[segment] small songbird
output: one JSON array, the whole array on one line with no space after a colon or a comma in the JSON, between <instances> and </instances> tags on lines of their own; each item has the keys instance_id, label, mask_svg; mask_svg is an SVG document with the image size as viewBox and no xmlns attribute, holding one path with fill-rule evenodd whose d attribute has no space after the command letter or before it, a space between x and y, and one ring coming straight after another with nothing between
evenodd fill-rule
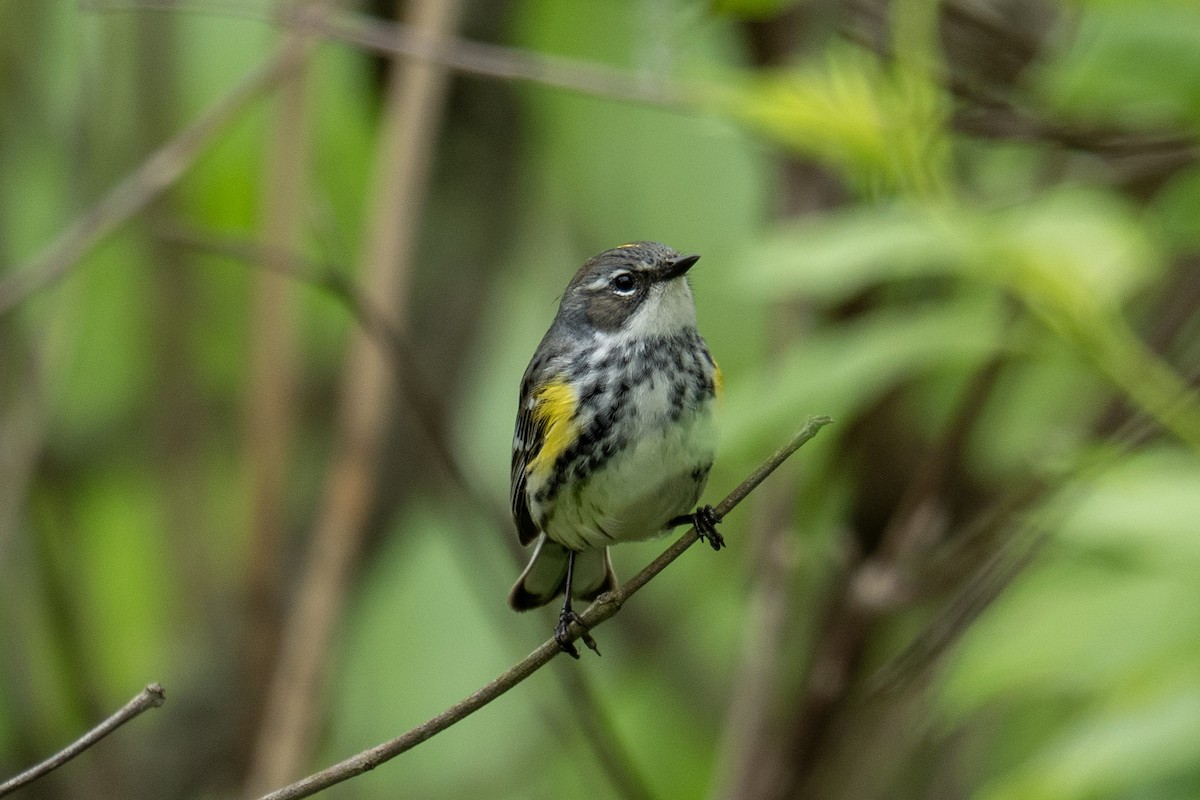
<instances>
[{"instance_id":1,"label":"small songbird","mask_svg":"<svg viewBox=\"0 0 1200 800\"><path fill-rule=\"evenodd\" d=\"M700 259L653 242L634 242L598 254L581 267L567 286L555 319L536 350L522 380L511 464L511 508L521 544L535 543L532 558L508 596L511 608L522 611L545 605L562 593L565 598L554 636L565 653L579 657L567 634L572 621L581 621L572 608L572 598L591 600L617 586L607 549L610 544L648 538L677 525L692 523L715 550L723 545L712 506L695 508L713 464L716 442L714 411L723 378L699 332L687 272ZM584 641L595 650L594 640L585 634Z\"/></svg>"}]
</instances>

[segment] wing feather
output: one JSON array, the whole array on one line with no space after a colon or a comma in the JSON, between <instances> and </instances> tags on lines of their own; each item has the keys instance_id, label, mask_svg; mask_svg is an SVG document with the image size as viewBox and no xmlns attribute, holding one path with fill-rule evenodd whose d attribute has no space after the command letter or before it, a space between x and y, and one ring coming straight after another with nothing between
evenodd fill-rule
<instances>
[{"instance_id":1,"label":"wing feather","mask_svg":"<svg viewBox=\"0 0 1200 800\"><path fill-rule=\"evenodd\" d=\"M529 464L541 450L548 425L538 420L534 413L536 407L533 392L535 365L531 364L523 379L512 451L510 491L510 504L520 543L525 546L534 541L539 533L530 513L526 488Z\"/></svg>"}]
</instances>

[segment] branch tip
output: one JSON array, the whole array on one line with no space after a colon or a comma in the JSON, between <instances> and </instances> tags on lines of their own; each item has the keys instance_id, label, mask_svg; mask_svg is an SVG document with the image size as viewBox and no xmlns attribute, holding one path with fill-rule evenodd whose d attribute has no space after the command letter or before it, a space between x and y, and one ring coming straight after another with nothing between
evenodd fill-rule
<instances>
[{"instance_id":1,"label":"branch tip","mask_svg":"<svg viewBox=\"0 0 1200 800\"><path fill-rule=\"evenodd\" d=\"M103 738L148 709L159 707L165 702L165 692L161 684L155 682L149 684L119 710L51 757L0 784L0 797L7 795L32 782L68 762L98 742Z\"/></svg>"}]
</instances>

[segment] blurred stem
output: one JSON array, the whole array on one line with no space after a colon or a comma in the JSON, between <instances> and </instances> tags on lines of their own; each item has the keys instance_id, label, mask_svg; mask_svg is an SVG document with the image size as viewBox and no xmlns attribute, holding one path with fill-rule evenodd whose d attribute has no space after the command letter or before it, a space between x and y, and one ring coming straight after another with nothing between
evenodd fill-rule
<instances>
[{"instance_id":1,"label":"blurred stem","mask_svg":"<svg viewBox=\"0 0 1200 800\"><path fill-rule=\"evenodd\" d=\"M203 520L206 485L196 477L203 471L206 422L193 344L197 312L195 274L185 267L192 254L177 245L154 236L156 221L172 216L179 207L175 194L169 187L147 203L146 213L135 229L147 249L148 263L155 266L146 276L151 302L147 311L153 331L151 403L147 412L152 432L149 455L161 487L166 526L173 534L164 539L170 558L162 567L179 587L179 605L188 621L190 641L209 641L220 626L210 573L209 531ZM176 121L182 93L178 58L181 20L159 15L140 15L131 19L137 39L136 85L140 87L133 126L139 152L149 152L178 128Z\"/></svg>"},{"instance_id":2,"label":"blurred stem","mask_svg":"<svg viewBox=\"0 0 1200 800\"><path fill-rule=\"evenodd\" d=\"M211 0L93 0L91 10L112 12L129 8L169 10L187 13L203 13L261 21L323 37L386 56L412 59L440 65L461 73L506 80L519 80L593 96L649 105L682 108L691 104L690 97L697 88L682 85L650 71L633 72L604 64L446 36L431 35L411 25L348 12L317 16L261 10L239 2L216 3Z\"/></svg>"},{"instance_id":3,"label":"blurred stem","mask_svg":"<svg viewBox=\"0 0 1200 800\"><path fill-rule=\"evenodd\" d=\"M264 217L257 251L265 268L256 271L252 302L251 358L248 393L245 399L245 457L251 489L251 513L244 597L246 620L242 638L240 671L246 698L244 728L238 739L253 742L280 638L281 586L289 455L294 425L295 364L297 359L294 286L288 274L298 270L293 248L302 240L308 185L309 111L307 100L311 54L317 42L301 33L288 34L288 45L304 55L280 90L265 157ZM329 3L325 0L292 2L311 15L325 12Z\"/></svg>"},{"instance_id":4,"label":"blurred stem","mask_svg":"<svg viewBox=\"0 0 1200 800\"><path fill-rule=\"evenodd\" d=\"M792 608L791 588L800 562L790 522L794 508L794 486L789 481L774 486L757 506L754 522L752 579L742 638L741 653L722 736L715 782L710 797L727 800L750 800L770 795L770 789L778 783L778 749L774 744L778 739L774 730L774 712L779 702L781 655Z\"/></svg>"},{"instance_id":5,"label":"blurred stem","mask_svg":"<svg viewBox=\"0 0 1200 800\"><path fill-rule=\"evenodd\" d=\"M50 706L36 679L46 667L46 661L33 657L34 637L25 632L43 626L39 614L57 624L50 601L55 574L43 538L29 520L29 500L47 440L45 385L39 350L45 350L44 341L31 346L16 335L16 326L0 324L0 582L6 600L0 603L0 633L5 642L0 648L0 682L6 689L0 692L0 715L11 731L20 731L20 736L10 737L0 763L7 765L31 762L39 751L37 747ZM66 643L54 629L47 638L55 652ZM19 604L6 598L22 598Z\"/></svg>"},{"instance_id":6,"label":"blurred stem","mask_svg":"<svg viewBox=\"0 0 1200 800\"><path fill-rule=\"evenodd\" d=\"M45 412L41 371L33 354L6 331L0 329L0 377L13 391L0 391L0 579L4 578L6 571L14 567L16 533L20 527L28 493L45 439Z\"/></svg>"},{"instance_id":7,"label":"blurred stem","mask_svg":"<svg viewBox=\"0 0 1200 800\"><path fill-rule=\"evenodd\" d=\"M375 472L393 399L387 352L361 331L352 340L342 383L337 425L337 443L300 588L300 594L289 615L247 786L255 794L298 773L311 755L321 720L325 669L333 632L340 617L374 495ZM367 291L384 320L403 331L418 222L421 216L433 148L448 80L448 70L428 64L396 61L391 68L376 172L377 182L372 203L363 269ZM452 34L460 12L460 0L418 0L408 6L410 25L427 36L442 37Z\"/></svg>"},{"instance_id":8,"label":"blurred stem","mask_svg":"<svg viewBox=\"0 0 1200 800\"><path fill-rule=\"evenodd\" d=\"M742 633L739 661L724 723L710 795L714 800L745 800L768 797L777 791L783 773L779 713L784 650L798 618L793 588L802 548L791 524L796 504L793 478L799 473L796 465L784 465L786 480L768 488L756 503L751 520L751 558L749 596ZM799 33L827 24L820 4L794 4L767 18L742 23L757 71L776 70L796 60L803 41ZM781 221L832 208L844 202L846 189L831 171L813 160L794 155L782 155L778 164L780 188L774 216ZM812 308L801 301L792 300L774 304L767 323L768 360L776 364L793 343L800 340L811 323Z\"/></svg>"},{"instance_id":9,"label":"blurred stem","mask_svg":"<svg viewBox=\"0 0 1200 800\"><path fill-rule=\"evenodd\" d=\"M1167 430L1200 455L1200 404L1195 391L1161 358L1145 345L1119 313L1080 320L1076 337L1083 349L1128 396Z\"/></svg>"},{"instance_id":10,"label":"blurred stem","mask_svg":"<svg viewBox=\"0 0 1200 800\"><path fill-rule=\"evenodd\" d=\"M787 738L790 757L784 796L827 796L814 788L825 766L837 760L832 749L840 746L832 734L851 717L848 701L853 683L876 629L876 624L910 596L909 575L911 562L929 550L932 510L942 501L948 481L961 468L963 448L990 396L1003 361L998 354L976 372L960 396L954 413L940 442L922 455L906 487L905 494L893 510L875 552L865 555L854 540L848 565L837 577L824 617L818 621L810 663L803 680L799 708ZM907 737L894 737L893 750L911 746ZM856 730L853 736L867 739L873 730Z\"/></svg>"},{"instance_id":11,"label":"blurred stem","mask_svg":"<svg viewBox=\"0 0 1200 800\"><path fill-rule=\"evenodd\" d=\"M570 706L569 716L576 720L618 796L627 800L652 800L655 796L625 742L618 733L605 705L596 692L593 682L574 664L568 664L557 672Z\"/></svg>"}]
</instances>

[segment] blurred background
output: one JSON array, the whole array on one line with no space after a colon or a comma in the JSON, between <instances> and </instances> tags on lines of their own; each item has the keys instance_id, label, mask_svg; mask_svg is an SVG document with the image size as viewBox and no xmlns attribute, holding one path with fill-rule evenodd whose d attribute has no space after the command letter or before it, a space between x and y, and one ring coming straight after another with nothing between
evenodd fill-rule
<instances>
[{"instance_id":1,"label":"blurred background","mask_svg":"<svg viewBox=\"0 0 1200 800\"><path fill-rule=\"evenodd\" d=\"M53 753L155 680L168 700L19 796L33 798L233 798L259 795L411 728L489 681L550 636L554 613L512 614L504 598L523 561L507 511L509 449L520 377L574 269L596 251L644 238L704 255L691 274L701 327L726 375L722 449L705 498L715 504L813 413L836 419L724 522L727 551L690 550L596 632L604 658L559 659L495 703L389 764L326 793L341 798L912 798L1181 800L1200 797L1200 324L1200 7L1189 0L652 0L367 1L63 0L0 6L0 777ZM667 544L662 540L617 548L617 572L628 578Z\"/></svg>"}]
</instances>

